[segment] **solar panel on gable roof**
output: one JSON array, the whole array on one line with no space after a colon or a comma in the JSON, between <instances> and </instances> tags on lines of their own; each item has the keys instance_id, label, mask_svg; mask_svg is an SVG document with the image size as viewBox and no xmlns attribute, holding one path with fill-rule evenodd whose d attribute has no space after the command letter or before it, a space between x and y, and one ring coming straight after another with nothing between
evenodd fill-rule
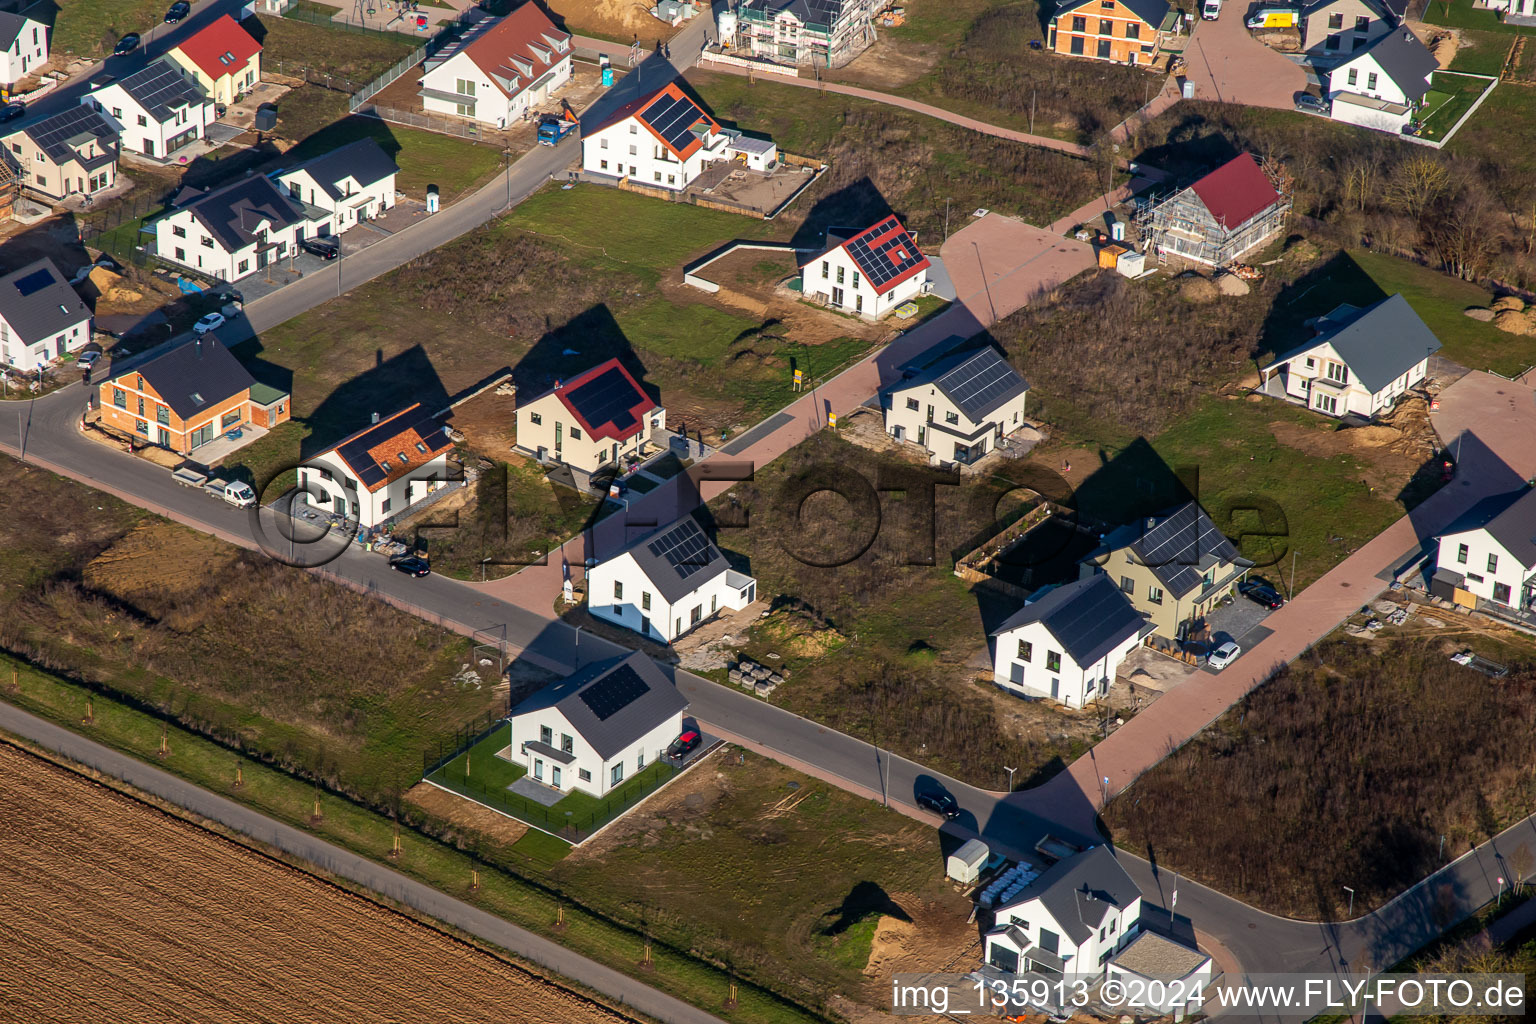
<instances>
[{"instance_id":1,"label":"solar panel on gable roof","mask_svg":"<svg viewBox=\"0 0 1536 1024\"><path fill-rule=\"evenodd\" d=\"M713 560L710 541L692 519L684 521L647 546L652 555L666 560L678 574L679 578L685 579L704 568Z\"/></svg>"},{"instance_id":2,"label":"solar panel on gable roof","mask_svg":"<svg viewBox=\"0 0 1536 1024\"><path fill-rule=\"evenodd\" d=\"M614 367L568 392L567 398L580 416L592 427L608 423L625 432L638 424L630 410L636 400L634 389L621 369Z\"/></svg>"},{"instance_id":3,"label":"solar panel on gable roof","mask_svg":"<svg viewBox=\"0 0 1536 1024\"><path fill-rule=\"evenodd\" d=\"M620 666L581 691L580 698L599 721L605 721L650 691L650 687L629 664Z\"/></svg>"},{"instance_id":4,"label":"solar panel on gable roof","mask_svg":"<svg viewBox=\"0 0 1536 1024\"><path fill-rule=\"evenodd\" d=\"M662 95L639 115L649 125L674 149L682 150L691 139L691 129L701 116L701 110L687 98Z\"/></svg>"},{"instance_id":5,"label":"solar panel on gable roof","mask_svg":"<svg viewBox=\"0 0 1536 1024\"><path fill-rule=\"evenodd\" d=\"M54 279L52 273L46 268L41 268L13 282L22 297L30 296L52 284Z\"/></svg>"}]
</instances>

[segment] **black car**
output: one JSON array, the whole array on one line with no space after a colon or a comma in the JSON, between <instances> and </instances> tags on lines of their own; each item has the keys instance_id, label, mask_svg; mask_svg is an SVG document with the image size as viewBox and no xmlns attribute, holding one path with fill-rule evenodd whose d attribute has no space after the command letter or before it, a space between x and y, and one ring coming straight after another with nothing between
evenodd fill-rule
<instances>
[{"instance_id":1,"label":"black car","mask_svg":"<svg viewBox=\"0 0 1536 1024\"><path fill-rule=\"evenodd\" d=\"M172 4L164 16L164 22L168 24L175 24L187 17L191 10L191 5L185 0L178 0L178 2Z\"/></svg>"},{"instance_id":2,"label":"black car","mask_svg":"<svg viewBox=\"0 0 1536 1024\"><path fill-rule=\"evenodd\" d=\"M26 111L25 104L18 102L14 102L6 105L0 109L0 123L8 122L24 116Z\"/></svg>"},{"instance_id":3,"label":"black car","mask_svg":"<svg viewBox=\"0 0 1536 1024\"><path fill-rule=\"evenodd\" d=\"M334 259L339 256L339 244L331 239L323 237L302 238L299 243L301 249L322 259L327 260Z\"/></svg>"},{"instance_id":4,"label":"black car","mask_svg":"<svg viewBox=\"0 0 1536 1024\"><path fill-rule=\"evenodd\" d=\"M939 814L946 819L953 819L959 816L960 810L958 803L951 794L941 791L926 791L917 794L916 801L919 806Z\"/></svg>"},{"instance_id":5,"label":"black car","mask_svg":"<svg viewBox=\"0 0 1536 1024\"><path fill-rule=\"evenodd\" d=\"M130 53L140 45L141 39L139 33L130 33L120 38L113 51L114 56L121 56Z\"/></svg>"},{"instance_id":6,"label":"black car","mask_svg":"<svg viewBox=\"0 0 1536 1024\"><path fill-rule=\"evenodd\" d=\"M1306 92L1302 92L1295 95L1295 109L1299 112L1308 113L1326 116L1330 113L1330 105L1325 99Z\"/></svg>"},{"instance_id":7,"label":"black car","mask_svg":"<svg viewBox=\"0 0 1536 1024\"><path fill-rule=\"evenodd\" d=\"M398 571L416 578L420 578L430 575L430 568L427 560L417 556L406 556L394 560L390 562L391 567Z\"/></svg>"},{"instance_id":8,"label":"black car","mask_svg":"<svg viewBox=\"0 0 1536 1024\"><path fill-rule=\"evenodd\" d=\"M1273 587L1261 580L1247 580L1238 585L1239 592L1261 606L1273 610L1282 607L1285 602L1284 597Z\"/></svg>"}]
</instances>

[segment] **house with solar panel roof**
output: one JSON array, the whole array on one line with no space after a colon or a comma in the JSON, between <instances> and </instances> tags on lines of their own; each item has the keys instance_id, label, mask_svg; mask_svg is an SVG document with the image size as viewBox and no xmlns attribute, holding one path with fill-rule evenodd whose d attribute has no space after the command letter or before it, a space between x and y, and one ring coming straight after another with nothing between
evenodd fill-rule
<instances>
[{"instance_id":1,"label":"house with solar panel roof","mask_svg":"<svg viewBox=\"0 0 1536 1024\"><path fill-rule=\"evenodd\" d=\"M47 363L82 348L91 338L91 310L68 283L51 259L43 258L0 278L0 363L24 371L37 370Z\"/></svg>"},{"instance_id":2,"label":"house with solar panel roof","mask_svg":"<svg viewBox=\"0 0 1536 1024\"><path fill-rule=\"evenodd\" d=\"M1227 266L1277 235L1284 228L1291 205L1290 197L1280 192L1251 155L1243 153L1143 213L1143 229L1160 259L1176 257L1216 267Z\"/></svg>"},{"instance_id":3,"label":"house with solar panel roof","mask_svg":"<svg viewBox=\"0 0 1536 1024\"><path fill-rule=\"evenodd\" d=\"M926 451L931 465L971 465L998 447L1005 437L1024 426L1029 384L996 349L989 346L946 356L928 367L917 369L882 395L886 431L895 439L916 445Z\"/></svg>"},{"instance_id":4,"label":"house with solar panel roof","mask_svg":"<svg viewBox=\"0 0 1536 1024\"><path fill-rule=\"evenodd\" d=\"M593 616L634 631L652 640L670 644L722 610L741 610L756 600L756 580L733 569L699 524L691 515L647 534L621 552L586 570L588 612Z\"/></svg>"},{"instance_id":5,"label":"house with solar panel roof","mask_svg":"<svg viewBox=\"0 0 1536 1024\"><path fill-rule=\"evenodd\" d=\"M1027 603L994 630L994 683L1006 691L1029 697L1046 698L1075 709L1107 694L1121 664L1153 627L1106 575L1096 575L1037 592Z\"/></svg>"},{"instance_id":6,"label":"house with solar panel roof","mask_svg":"<svg viewBox=\"0 0 1536 1024\"><path fill-rule=\"evenodd\" d=\"M117 130L96 110L82 105L73 107L0 136L0 145L6 149L11 162L20 167L22 186L48 199L60 200L76 194L89 195L109 189L115 184L120 141Z\"/></svg>"},{"instance_id":7,"label":"house with solar panel roof","mask_svg":"<svg viewBox=\"0 0 1536 1024\"><path fill-rule=\"evenodd\" d=\"M163 58L120 80L105 81L93 87L80 101L106 117L118 132L124 149L155 160L167 160L183 147L204 137L207 126L216 120L215 103L196 82L185 78L174 64Z\"/></svg>"},{"instance_id":8,"label":"house with solar panel roof","mask_svg":"<svg viewBox=\"0 0 1536 1024\"><path fill-rule=\"evenodd\" d=\"M544 464L562 464L571 468L581 484L605 467L623 468L628 461L637 459L653 432L665 429L667 411L652 399L616 357L598 365L569 380L557 381L552 389L519 405L515 412L516 450Z\"/></svg>"},{"instance_id":9,"label":"house with solar panel roof","mask_svg":"<svg viewBox=\"0 0 1536 1024\"><path fill-rule=\"evenodd\" d=\"M689 703L652 660L638 651L592 664L530 696L512 711L510 737L511 760L526 767L528 778L560 792L579 790L601 797L664 756L667 745L682 732L682 715Z\"/></svg>"},{"instance_id":10,"label":"house with solar panel roof","mask_svg":"<svg viewBox=\"0 0 1536 1024\"><path fill-rule=\"evenodd\" d=\"M299 487L306 501L335 514L356 519L361 527L375 528L398 516L439 488L459 483L448 459L453 447L445 425L418 403L353 433L334 446L308 460L299 470Z\"/></svg>"},{"instance_id":11,"label":"house with solar panel roof","mask_svg":"<svg viewBox=\"0 0 1536 1024\"><path fill-rule=\"evenodd\" d=\"M646 186L682 191L698 179L708 165L723 161L761 173L772 173L779 165L776 145L723 128L674 82L669 83L618 108L600 124L583 128L582 149L583 171L600 179L626 180Z\"/></svg>"},{"instance_id":12,"label":"house with solar panel roof","mask_svg":"<svg viewBox=\"0 0 1536 1024\"><path fill-rule=\"evenodd\" d=\"M1253 567L1196 502L1191 501L1164 513L1117 528L1103 537L1099 547L1080 562L1080 579L1105 575L1146 618L1155 633L1169 639L1186 639L1201 620L1225 597L1230 595Z\"/></svg>"},{"instance_id":13,"label":"house with solar panel roof","mask_svg":"<svg viewBox=\"0 0 1536 1024\"><path fill-rule=\"evenodd\" d=\"M801 264L802 294L831 308L871 319L879 319L903 303L926 292L930 262L896 216L890 215L864 230L829 228L825 247Z\"/></svg>"}]
</instances>

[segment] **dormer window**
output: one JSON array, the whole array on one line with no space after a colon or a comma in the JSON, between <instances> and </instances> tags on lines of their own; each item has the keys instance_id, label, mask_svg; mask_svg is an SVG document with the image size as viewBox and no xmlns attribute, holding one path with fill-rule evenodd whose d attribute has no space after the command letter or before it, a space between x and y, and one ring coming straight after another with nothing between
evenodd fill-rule
<instances>
[{"instance_id":1,"label":"dormer window","mask_svg":"<svg viewBox=\"0 0 1536 1024\"><path fill-rule=\"evenodd\" d=\"M405 452L398 452L397 456L399 460L402 464L408 464L409 460Z\"/></svg>"},{"instance_id":2,"label":"dormer window","mask_svg":"<svg viewBox=\"0 0 1536 1024\"><path fill-rule=\"evenodd\" d=\"M419 452L423 454L427 454L427 449L425 445L421 442L417 442L416 447Z\"/></svg>"},{"instance_id":3,"label":"dormer window","mask_svg":"<svg viewBox=\"0 0 1536 1024\"><path fill-rule=\"evenodd\" d=\"M198 392L192 392L190 397L194 404L199 406L206 403L204 397Z\"/></svg>"}]
</instances>

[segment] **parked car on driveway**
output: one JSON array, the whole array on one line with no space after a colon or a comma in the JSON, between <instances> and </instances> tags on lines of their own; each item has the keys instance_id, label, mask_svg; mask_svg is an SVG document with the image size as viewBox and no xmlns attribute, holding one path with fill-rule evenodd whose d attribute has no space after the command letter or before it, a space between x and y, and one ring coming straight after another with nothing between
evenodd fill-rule
<instances>
[{"instance_id":1,"label":"parked car on driveway","mask_svg":"<svg viewBox=\"0 0 1536 1024\"><path fill-rule=\"evenodd\" d=\"M680 734L667 748L666 753L669 758L680 759L698 746L702 738L697 730L689 729Z\"/></svg>"},{"instance_id":2,"label":"parked car on driveway","mask_svg":"<svg viewBox=\"0 0 1536 1024\"><path fill-rule=\"evenodd\" d=\"M224 325L226 321L225 315L218 312L211 312L200 318L193 326L194 333L200 336L208 333Z\"/></svg>"},{"instance_id":3,"label":"parked car on driveway","mask_svg":"<svg viewBox=\"0 0 1536 1024\"><path fill-rule=\"evenodd\" d=\"M130 33L120 38L113 51L113 56L121 56L130 53L140 45L141 39L139 33Z\"/></svg>"},{"instance_id":4,"label":"parked car on driveway","mask_svg":"<svg viewBox=\"0 0 1536 1024\"><path fill-rule=\"evenodd\" d=\"M305 251L326 260L335 259L339 254L339 242L322 236L301 239L298 246Z\"/></svg>"},{"instance_id":5,"label":"parked car on driveway","mask_svg":"<svg viewBox=\"0 0 1536 1024\"><path fill-rule=\"evenodd\" d=\"M177 0L177 2L172 4L164 16L164 22L168 24L175 24L187 17L191 10L191 5L185 0Z\"/></svg>"},{"instance_id":6,"label":"parked car on driveway","mask_svg":"<svg viewBox=\"0 0 1536 1024\"><path fill-rule=\"evenodd\" d=\"M1263 580L1254 579L1241 582L1238 586L1239 593L1258 604L1271 610L1278 609L1284 605L1285 599L1276 589Z\"/></svg>"},{"instance_id":7,"label":"parked car on driveway","mask_svg":"<svg viewBox=\"0 0 1536 1024\"><path fill-rule=\"evenodd\" d=\"M8 122L19 118L25 115L26 109L24 103L18 102L11 102L0 109L0 123Z\"/></svg>"},{"instance_id":8,"label":"parked car on driveway","mask_svg":"<svg viewBox=\"0 0 1536 1024\"><path fill-rule=\"evenodd\" d=\"M1215 671L1220 671L1236 660L1241 654L1241 648L1234 641L1227 641L1208 654L1206 660L1207 667Z\"/></svg>"},{"instance_id":9,"label":"parked car on driveway","mask_svg":"<svg viewBox=\"0 0 1536 1024\"><path fill-rule=\"evenodd\" d=\"M960 809L957 801L952 795L946 792L935 790L927 790L916 794L916 801L919 806L939 814L946 819L955 819L960 813Z\"/></svg>"},{"instance_id":10,"label":"parked car on driveway","mask_svg":"<svg viewBox=\"0 0 1536 1024\"><path fill-rule=\"evenodd\" d=\"M103 353L99 350L89 350L80 353L77 357L77 363L80 367L88 369L93 366L101 357Z\"/></svg>"},{"instance_id":11,"label":"parked car on driveway","mask_svg":"<svg viewBox=\"0 0 1536 1024\"><path fill-rule=\"evenodd\" d=\"M1302 92L1295 95L1295 109L1300 112L1326 116L1330 116L1330 105L1325 99L1307 92Z\"/></svg>"},{"instance_id":12,"label":"parked car on driveway","mask_svg":"<svg viewBox=\"0 0 1536 1024\"><path fill-rule=\"evenodd\" d=\"M396 570L416 578L424 577L430 575L430 569L428 561L418 556L407 556L392 560L389 565Z\"/></svg>"}]
</instances>

